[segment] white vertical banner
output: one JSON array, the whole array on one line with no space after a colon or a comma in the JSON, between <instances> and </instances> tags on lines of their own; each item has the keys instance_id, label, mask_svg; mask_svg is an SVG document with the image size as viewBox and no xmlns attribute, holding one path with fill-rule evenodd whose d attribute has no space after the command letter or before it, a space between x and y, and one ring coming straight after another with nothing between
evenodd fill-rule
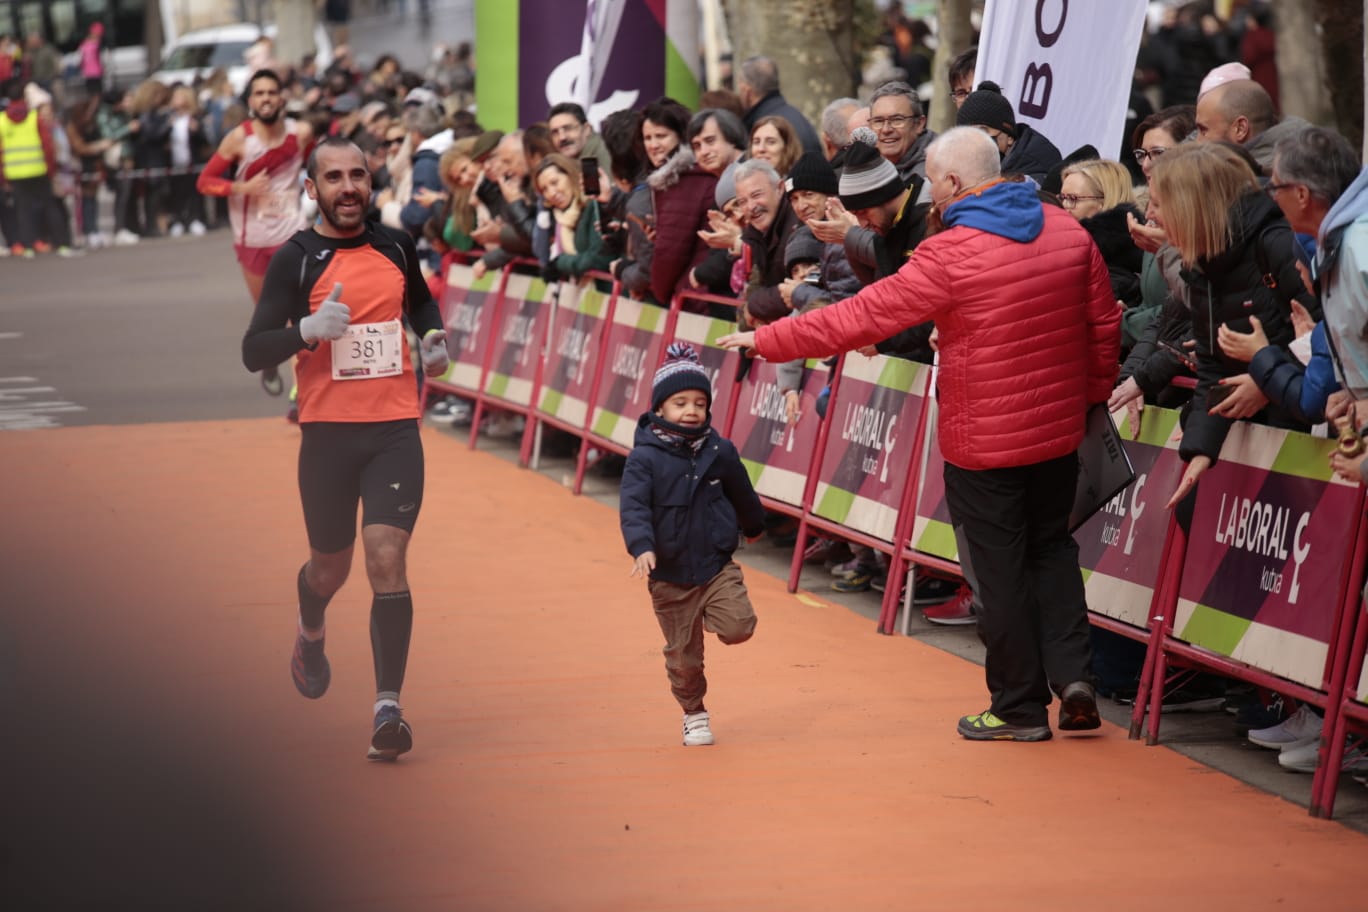
<instances>
[{"instance_id":1,"label":"white vertical banner","mask_svg":"<svg viewBox=\"0 0 1368 912\"><path fill-rule=\"evenodd\" d=\"M998 84L1012 105L1017 119L1043 134L1066 156L1086 143L1095 146L1104 158L1119 158L1136 59L1147 10L1147 0L987 0L981 32L976 70L976 84L988 79Z\"/></svg>"}]
</instances>

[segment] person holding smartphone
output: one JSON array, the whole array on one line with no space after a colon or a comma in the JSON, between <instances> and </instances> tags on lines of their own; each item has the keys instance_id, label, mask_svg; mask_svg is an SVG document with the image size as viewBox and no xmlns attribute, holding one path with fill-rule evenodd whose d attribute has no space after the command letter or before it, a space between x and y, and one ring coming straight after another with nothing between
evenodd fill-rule
<instances>
[{"instance_id":1,"label":"person holding smartphone","mask_svg":"<svg viewBox=\"0 0 1368 912\"><path fill-rule=\"evenodd\" d=\"M1251 317L1259 320L1269 343L1285 349L1294 339L1291 305L1295 299L1319 320L1320 306L1301 281L1292 231L1279 208L1259 184L1252 168L1240 153L1220 142L1185 146L1166 153L1154 167L1150 206L1181 257L1190 294L1198 382L1183 430L1180 455L1188 465L1167 506L1173 508L1190 495L1202 474L1215 463L1232 421L1248 417L1280 428L1307 429L1278 404L1269 402L1246 373L1246 365L1224 353L1217 340L1222 326L1237 333L1252 333Z\"/></svg>"},{"instance_id":2,"label":"person holding smartphone","mask_svg":"<svg viewBox=\"0 0 1368 912\"><path fill-rule=\"evenodd\" d=\"M542 160L534 175L534 182L540 201L533 238L533 247L541 267L541 275L548 283L567 278L577 279L589 271L607 269L608 260L599 226L599 205L597 200L582 193L579 166L559 153L552 153Z\"/></svg>"}]
</instances>

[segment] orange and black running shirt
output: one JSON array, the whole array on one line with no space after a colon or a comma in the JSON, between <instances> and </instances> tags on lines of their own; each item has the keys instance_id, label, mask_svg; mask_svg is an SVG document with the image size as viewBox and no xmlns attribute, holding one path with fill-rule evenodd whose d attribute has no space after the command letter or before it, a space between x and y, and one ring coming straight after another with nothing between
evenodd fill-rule
<instances>
[{"instance_id":1,"label":"orange and black running shirt","mask_svg":"<svg viewBox=\"0 0 1368 912\"><path fill-rule=\"evenodd\" d=\"M298 232L274 255L267 270L261 295L242 344L244 366L252 372L275 366L300 353L296 368L299 422L380 422L420 417L417 387L406 337L399 333L402 373L362 379L334 379L332 343L324 340L311 347L303 341L298 327L301 320L315 311L339 282L343 287L339 300L350 308L350 324L381 324L406 318L418 337L442 326L441 316L422 275L413 241L406 233L368 222L362 235L351 238L329 238L309 229Z\"/></svg>"}]
</instances>

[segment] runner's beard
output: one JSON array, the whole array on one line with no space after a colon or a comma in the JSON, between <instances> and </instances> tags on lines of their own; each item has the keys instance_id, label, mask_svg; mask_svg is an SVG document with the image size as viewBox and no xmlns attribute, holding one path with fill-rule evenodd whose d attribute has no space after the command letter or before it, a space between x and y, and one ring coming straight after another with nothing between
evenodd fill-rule
<instances>
[{"instance_id":1,"label":"runner's beard","mask_svg":"<svg viewBox=\"0 0 1368 912\"><path fill-rule=\"evenodd\" d=\"M334 228L342 232L352 231L364 223L366 212L366 198L358 195L349 198L337 197L329 201L319 199L319 207L325 220ZM345 200L349 202L356 203L356 216L339 216L338 211L339 204Z\"/></svg>"},{"instance_id":2,"label":"runner's beard","mask_svg":"<svg viewBox=\"0 0 1368 912\"><path fill-rule=\"evenodd\" d=\"M282 108L278 108L269 114L265 114L261 112L254 112L255 119L267 126L274 125L281 117L283 110Z\"/></svg>"}]
</instances>

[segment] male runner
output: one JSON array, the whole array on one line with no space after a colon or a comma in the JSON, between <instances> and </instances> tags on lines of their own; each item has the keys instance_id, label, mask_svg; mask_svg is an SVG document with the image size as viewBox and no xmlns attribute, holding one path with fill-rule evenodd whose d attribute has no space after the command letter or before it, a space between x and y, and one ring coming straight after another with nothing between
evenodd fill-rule
<instances>
[{"instance_id":1,"label":"male runner","mask_svg":"<svg viewBox=\"0 0 1368 912\"><path fill-rule=\"evenodd\" d=\"M421 412L403 321L405 316L420 339L423 368L430 377L444 373L449 363L440 313L421 274L416 249L408 234L365 220L370 198L370 176L363 152L347 139L334 137L319 143L309 158L305 188L320 210L318 224L294 235L272 259L242 347L244 366L253 371L281 362L305 348L313 354L299 363L297 374L301 435L298 476L311 557L298 573L299 627L290 668L295 685L304 697L319 699L329 687L330 667L324 652L324 610L349 575L354 550L358 499L363 505L361 534L367 575L373 592L370 626L377 690L370 759L393 760L411 748L412 732L399 707L412 623L412 604L406 573L406 549L422 503L425 468L418 423Z\"/></svg>"},{"instance_id":2,"label":"male runner","mask_svg":"<svg viewBox=\"0 0 1368 912\"><path fill-rule=\"evenodd\" d=\"M229 217L234 237L234 246L253 305L259 301L264 275L275 251L306 224L299 205L299 178L312 141L312 131L308 124L283 117L282 81L274 71L262 68L253 74L247 85L247 103L251 117L226 135L197 180L197 188L202 195L229 197ZM270 395L279 396L284 388L276 362L261 368L261 383ZM224 176L236 166L235 180Z\"/></svg>"}]
</instances>

